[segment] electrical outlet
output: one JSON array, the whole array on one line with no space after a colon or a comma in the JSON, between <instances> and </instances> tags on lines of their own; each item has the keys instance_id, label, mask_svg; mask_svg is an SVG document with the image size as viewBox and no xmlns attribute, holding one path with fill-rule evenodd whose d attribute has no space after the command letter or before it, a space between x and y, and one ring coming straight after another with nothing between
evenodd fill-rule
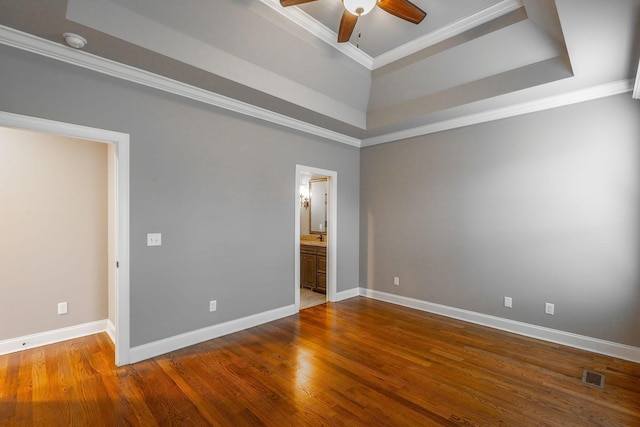
<instances>
[{"instance_id":1,"label":"electrical outlet","mask_svg":"<svg viewBox=\"0 0 640 427\"><path fill-rule=\"evenodd\" d=\"M69 313L68 312L68 306L67 302L62 302L58 304L58 314L60 315Z\"/></svg>"},{"instance_id":2,"label":"electrical outlet","mask_svg":"<svg viewBox=\"0 0 640 427\"><path fill-rule=\"evenodd\" d=\"M217 307L217 300L213 300L211 301L210 302L209 311L212 312L216 311Z\"/></svg>"},{"instance_id":3,"label":"electrical outlet","mask_svg":"<svg viewBox=\"0 0 640 427\"><path fill-rule=\"evenodd\" d=\"M147 246L161 246L161 233L150 233L148 234L147 235Z\"/></svg>"},{"instance_id":4,"label":"electrical outlet","mask_svg":"<svg viewBox=\"0 0 640 427\"><path fill-rule=\"evenodd\" d=\"M554 315L554 304L550 303L545 303L545 314L552 315Z\"/></svg>"},{"instance_id":5,"label":"electrical outlet","mask_svg":"<svg viewBox=\"0 0 640 427\"><path fill-rule=\"evenodd\" d=\"M504 299L504 306L508 308L512 308L512 297L509 297L505 296Z\"/></svg>"},{"instance_id":6,"label":"electrical outlet","mask_svg":"<svg viewBox=\"0 0 640 427\"><path fill-rule=\"evenodd\" d=\"M395 286L399 286L400 282L399 284L399 277L394 277L394 279L393 283Z\"/></svg>"}]
</instances>

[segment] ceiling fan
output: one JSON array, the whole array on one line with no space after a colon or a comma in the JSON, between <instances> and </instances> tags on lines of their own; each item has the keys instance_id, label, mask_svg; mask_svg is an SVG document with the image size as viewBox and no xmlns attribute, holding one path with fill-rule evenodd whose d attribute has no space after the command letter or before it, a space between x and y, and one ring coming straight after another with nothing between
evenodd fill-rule
<instances>
[{"instance_id":1,"label":"ceiling fan","mask_svg":"<svg viewBox=\"0 0 640 427\"><path fill-rule=\"evenodd\" d=\"M345 9L342 16L338 33L338 43L348 42L352 34L359 17L368 13L376 6L389 13L397 17L415 24L419 24L426 16L426 12L407 0L342 0ZM316 0L280 0L280 4L284 7L292 6L310 2Z\"/></svg>"}]
</instances>

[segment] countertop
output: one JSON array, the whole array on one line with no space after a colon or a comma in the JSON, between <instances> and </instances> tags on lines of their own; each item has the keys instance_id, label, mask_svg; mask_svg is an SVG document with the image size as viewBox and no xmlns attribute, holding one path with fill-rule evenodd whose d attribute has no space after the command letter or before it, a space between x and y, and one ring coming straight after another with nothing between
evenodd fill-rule
<instances>
[{"instance_id":1,"label":"countertop","mask_svg":"<svg viewBox=\"0 0 640 427\"><path fill-rule=\"evenodd\" d=\"M313 246L320 247L325 247L327 246L327 242L326 241L312 240L300 240L300 244L303 245Z\"/></svg>"}]
</instances>

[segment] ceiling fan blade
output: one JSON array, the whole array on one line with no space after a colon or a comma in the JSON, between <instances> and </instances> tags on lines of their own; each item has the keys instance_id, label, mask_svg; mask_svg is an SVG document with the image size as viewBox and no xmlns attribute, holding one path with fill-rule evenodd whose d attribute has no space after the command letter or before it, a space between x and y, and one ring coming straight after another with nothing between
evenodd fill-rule
<instances>
[{"instance_id":1,"label":"ceiling fan blade","mask_svg":"<svg viewBox=\"0 0 640 427\"><path fill-rule=\"evenodd\" d=\"M407 0L378 0L377 6L389 13L404 20L411 22L418 25L426 16L426 12L425 12L417 6Z\"/></svg>"},{"instance_id":2,"label":"ceiling fan blade","mask_svg":"<svg viewBox=\"0 0 640 427\"><path fill-rule=\"evenodd\" d=\"M285 7L292 6L309 2L314 1L316 0L280 0L280 2L281 6Z\"/></svg>"},{"instance_id":3,"label":"ceiling fan blade","mask_svg":"<svg viewBox=\"0 0 640 427\"><path fill-rule=\"evenodd\" d=\"M348 42L352 34L358 19L358 16L352 14L345 10L343 13L340 24L338 35L338 43Z\"/></svg>"}]
</instances>

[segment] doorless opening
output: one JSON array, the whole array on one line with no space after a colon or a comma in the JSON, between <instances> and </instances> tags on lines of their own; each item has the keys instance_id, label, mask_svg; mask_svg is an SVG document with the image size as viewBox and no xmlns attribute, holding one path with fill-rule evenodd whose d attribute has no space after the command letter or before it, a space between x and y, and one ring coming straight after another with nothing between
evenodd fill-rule
<instances>
[{"instance_id":1,"label":"doorless opening","mask_svg":"<svg viewBox=\"0 0 640 427\"><path fill-rule=\"evenodd\" d=\"M322 177L327 179L326 215L317 225L315 233L310 221L309 228L310 233L321 235L322 227L326 226L326 301L335 302L337 291L337 229L338 225L337 218L337 172L303 165L296 165L295 188L295 206L294 257L295 261L294 278L294 302L296 311L300 310L301 261L301 246L300 242L302 225L301 220L301 211L304 201L300 196L300 186L304 176L311 177ZM311 201L311 208L314 202Z\"/></svg>"},{"instance_id":2,"label":"doorless opening","mask_svg":"<svg viewBox=\"0 0 640 427\"><path fill-rule=\"evenodd\" d=\"M114 241L115 262L111 262L108 268L115 278L115 364L119 366L129 363L130 338L129 325L129 135L111 131L53 121L5 112L0 112L0 126L11 128L45 133L111 144L115 148L109 151L116 171L110 179L115 195L110 202L110 209L113 209L113 225L110 238Z\"/></svg>"}]
</instances>

